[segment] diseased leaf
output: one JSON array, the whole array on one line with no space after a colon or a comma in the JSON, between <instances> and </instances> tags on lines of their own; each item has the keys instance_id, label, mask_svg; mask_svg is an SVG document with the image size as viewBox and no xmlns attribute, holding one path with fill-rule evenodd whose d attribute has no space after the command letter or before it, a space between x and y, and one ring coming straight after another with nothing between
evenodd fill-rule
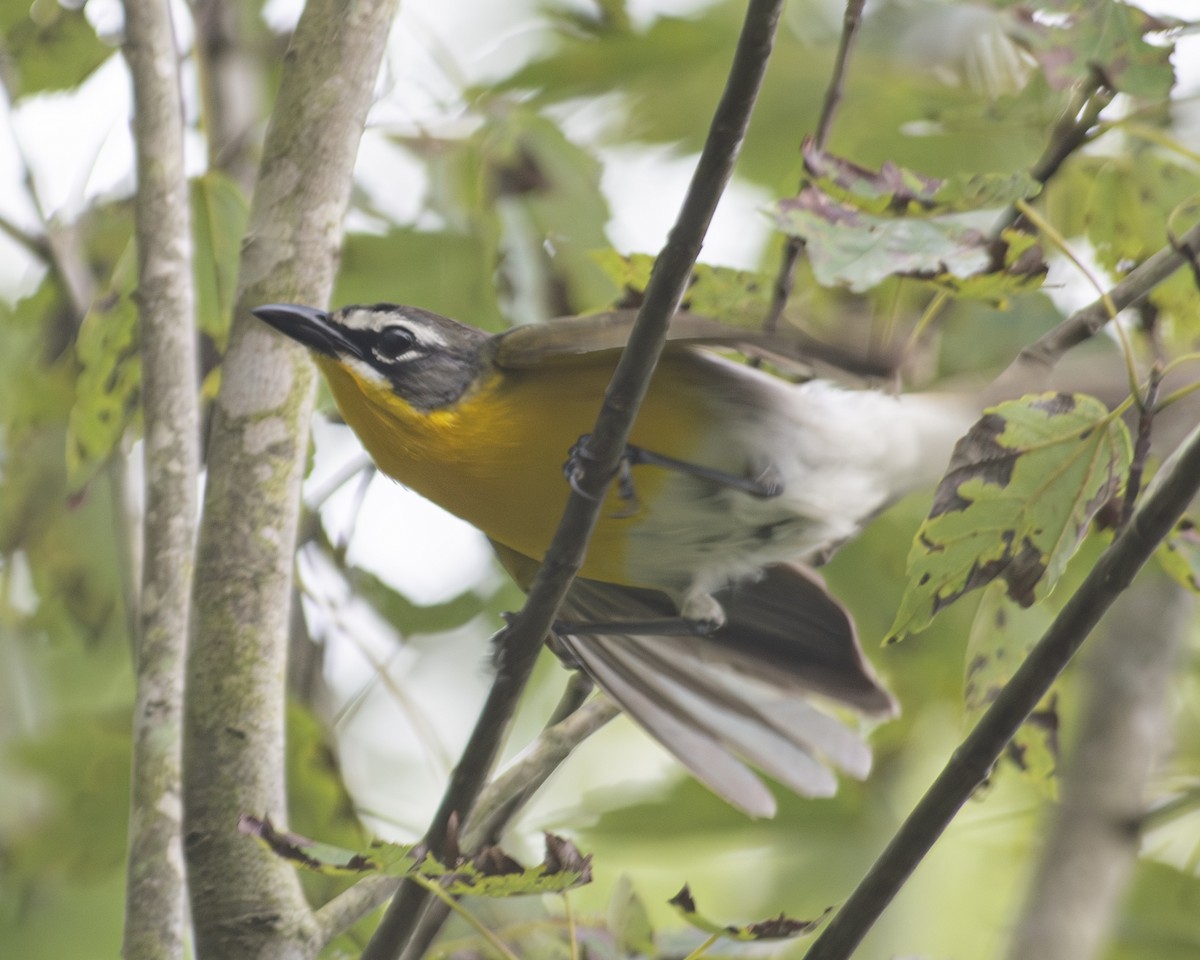
<instances>
[{"instance_id":1,"label":"diseased leaf","mask_svg":"<svg viewBox=\"0 0 1200 960\"><path fill-rule=\"evenodd\" d=\"M676 909L685 921L702 931L736 941L781 940L803 935L815 929L833 909L829 908L817 918L810 920L801 920L789 917L782 913L775 917L742 925L727 925L718 923L699 914L696 904L688 886L686 884L668 903Z\"/></svg>"},{"instance_id":2,"label":"diseased leaf","mask_svg":"<svg viewBox=\"0 0 1200 960\"><path fill-rule=\"evenodd\" d=\"M70 414L66 454L69 489L74 492L81 490L109 458L137 410L141 383L141 365L137 327L137 309L133 300L137 271L135 244L130 240L115 269L107 289L93 303L81 325L76 343L76 353L81 368L76 387L75 401Z\"/></svg>"},{"instance_id":3,"label":"diseased leaf","mask_svg":"<svg viewBox=\"0 0 1200 960\"><path fill-rule=\"evenodd\" d=\"M449 894L494 897L557 893L591 882L591 856L583 854L569 841L549 833L545 834L545 856L541 864L527 869L497 846L487 845L468 858L454 852L448 864L442 864L427 853L422 845L407 845L378 842L365 851L354 851L316 841L275 827L269 820L244 814L239 820L239 831L258 840L279 856L311 870L332 874L380 873L392 876L403 876L413 873L437 883Z\"/></svg>"},{"instance_id":4,"label":"diseased leaf","mask_svg":"<svg viewBox=\"0 0 1200 960\"><path fill-rule=\"evenodd\" d=\"M1159 546L1155 553L1159 566L1178 583L1194 593L1200 593L1200 533L1193 518L1184 517L1176 525L1173 531Z\"/></svg>"},{"instance_id":5,"label":"diseased leaf","mask_svg":"<svg viewBox=\"0 0 1200 960\"><path fill-rule=\"evenodd\" d=\"M1004 582L994 582L985 589L969 635L964 675L964 703L968 721L972 723L988 708L1019 666L1028 652L1050 624L1052 616L1043 603L1022 609L1007 596ZM1052 692L1018 731L1006 749L1004 757L1042 791L1053 798L1057 792L1054 776L1059 758L1057 696Z\"/></svg>"},{"instance_id":6,"label":"diseased leaf","mask_svg":"<svg viewBox=\"0 0 1200 960\"><path fill-rule=\"evenodd\" d=\"M946 286L964 293L993 297L1037 286L1046 269L1034 245L1009 235L996 241L977 228L962 214L922 217L890 217L868 213L840 201L810 183L796 196L775 203L775 221L783 232L803 238L814 274L820 284L864 293L890 276L902 276Z\"/></svg>"},{"instance_id":7,"label":"diseased leaf","mask_svg":"<svg viewBox=\"0 0 1200 960\"><path fill-rule=\"evenodd\" d=\"M772 279L757 273L697 263L680 308L705 316L717 318L723 323L736 327L759 328L767 314L772 294ZM638 252L627 256L610 249L593 251L592 257L622 292L619 300L606 306L610 309L639 307L656 257Z\"/></svg>"},{"instance_id":8,"label":"diseased leaf","mask_svg":"<svg viewBox=\"0 0 1200 960\"><path fill-rule=\"evenodd\" d=\"M806 137L802 147L805 168L819 189L833 198L869 213L921 215L952 213L1009 206L1017 200L1035 197L1041 191L1041 184L1024 171L1012 174L979 173L945 178L934 177L885 161L879 170L868 169L841 157L819 151L811 137Z\"/></svg>"},{"instance_id":9,"label":"diseased leaf","mask_svg":"<svg viewBox=\"0 0 1200 960\"><path fill-rule=\"evenodd\" d=\"M1042 66L1051 87L1064 89L1079 81L1085 81L1098 72L1112 89L1135 96L1159 99L1168 95L1175 79L1170 60L1175 47L1168 42L1158 45L1147 42L1146 36L1152 33L1161 34L1181 28L1181 21L1151 15L1119 0L1090 0L1069 11L1054 9L1054 18L1035 18L1033 9L1020 10L1020 38Z\"/></svg>"},{"instance_id":10,"label":"diseased leaf","mask_svg":"<svg viewBox=\"0 0 1200 960\"><path fill-rule=\"evenodd\" d=\"M925 627L937 612L968 592L1000 579L1006 584L1008 596L1021 606L1030 607L1053 587L1097 512L1120 491L1132 456L1128 429L1094 397L1051 393L1003 403L988 410L957 445L930 512L917 533L908 558L908 584L886 642L894 642Z\"/></svg>"}]
</instances>

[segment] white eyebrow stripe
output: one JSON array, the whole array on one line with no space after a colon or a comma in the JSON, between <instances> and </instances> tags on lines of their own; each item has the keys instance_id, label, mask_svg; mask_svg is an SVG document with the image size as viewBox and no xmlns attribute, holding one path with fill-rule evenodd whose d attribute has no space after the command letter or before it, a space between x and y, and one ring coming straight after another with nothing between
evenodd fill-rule
<instances>
[{"instance_id":1,"label":"white eyebrow stripe","mask_svg":"<svg viewBox=\"0 0 1200 960\"><path fill-rule=\"evenodd\" d=\"M341 318L342 323L349 329L378 332L389 326L402 325L413 335L415 343L421 347L434 349L445 348L449 343L437 329L418 319L409 316L401 310L380 310L358 309L345 314Z\"/></svg>"}]
</instances>

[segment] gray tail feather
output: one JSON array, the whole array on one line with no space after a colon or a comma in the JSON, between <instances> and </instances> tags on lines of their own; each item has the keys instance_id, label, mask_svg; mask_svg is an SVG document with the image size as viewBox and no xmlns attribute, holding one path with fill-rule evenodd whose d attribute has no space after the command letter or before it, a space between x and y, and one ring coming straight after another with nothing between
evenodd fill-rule
<instances>
[{"instance_id":1,"label":"gray tail feather","mask_svg":"<svg viewBox=\"0 0 1200 960\"><path fill-rule=\"evenodd\" d=\"M894 714L895 702L879 683L864 658L850 617L815 574L800 565L782 564L767 568L761 577L716 593L728 619L720 629L705 637L603 635L559 637L559 643L616 703L716 793L752 816L771 816L775 811L775 798L749 767L754 766L802 796L828 796L837 788L829 764L861 779L870 770L870 750L856 733L803 698L812 693L876 715ZM665 595L652 591L587 580L577 580L564 604L564 617L588 623L676 615L675 605Z\"/></svg>"}]
</instances>

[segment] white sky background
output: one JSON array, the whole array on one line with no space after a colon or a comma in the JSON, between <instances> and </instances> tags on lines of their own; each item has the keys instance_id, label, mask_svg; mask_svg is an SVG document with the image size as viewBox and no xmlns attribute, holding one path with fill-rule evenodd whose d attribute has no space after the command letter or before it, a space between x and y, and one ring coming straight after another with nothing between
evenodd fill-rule
<instances>
[{"instance_id":1,"label":"white sky background","mask_svg":"<svg viewBox=\"0 0 1200 960\"><path fill-rule=\"evenodd\" d=\"M29 168L45 215L71 219L95 196L127 193L132 189L131 98L123 61L114 55L78 91L32 97L14 112L0 101L0 215L35 232L40 221L23 183ZM507 74L548 39L536 0L481 3L477 0L404 0L381 85L384 95L370 115L375 128L452 127L463 120L459 86ZM363 509L372 522L358 525L348 558L388 581L418 604L450 598L471 584L493 582L496 575L480 534L393 483L378 479L370 487ZM397 649L385 626L339 592L336 582L309 559L301 569L318 596L308 607L315 627L369 644L374 659L392 658L391 673L443 735L444 749L455 751L474 716L461 697L451 704L440 692L462 688L466 662L480 698L488 678L476 631L464 631L433 644ZM345 769L367 807L384 808L402 794L405 806L388 808L389 815L419 831L440 790L444 768L428 761L395 697L378 687L342 732ZM625 252L659 250L676 213L695 160L663 149L604 149L603 188L614 215L607 231L614 246ZM706 261L741 267L755 266L768 229L760 210L771 198L760 190L735 182L723 200L703 252ZM402 222L416 217L424 184L420 166L370 130L361 147L357 175L382 208ZM647 783L664 770L676 770L635 731L619 728L601 734L622 751L621 776ZM328 673L336 695L349 696L371 680L376 668L346 639L332 647ZM40 272L21 249L0 233L0 294L11 300L35 287ZM357 446L344 428L317 428L318 455L308 492L322 488ZM573 764L570 786L561 797L542 800L542 810L615 780L613 764ZM1200 89L1200 36L1183 40L1175 60L1182 90ZM703 0L638 0L630 5L636 23L645 24L661 13L683 13L704 6ZM335 539L346 527L358 486L351 482L330 499L323 515ZM603 119L602 107L574 114L565 124L567 134L587 141ZM89 0L88 15L103 29L114 29L122 17L118 0ZM1182 17L1197 15L1196 0L1142 0L1141 7ZM298 15L300 0L272 0L267 9L268 22L283 27ZM1064 278L1060 297L1091 299L1095 294L1072 273ZM404 791L378 781L381 768L408 772ZM195 136L188 142L191 172L202 170L204 145ZM181 44L190 44L190 24L181 2L176 5ZM194 105L194 77L188 70L184 89ZM828 0L833 23L840 17L840 0Z\"/></svg>"}]
</instances>

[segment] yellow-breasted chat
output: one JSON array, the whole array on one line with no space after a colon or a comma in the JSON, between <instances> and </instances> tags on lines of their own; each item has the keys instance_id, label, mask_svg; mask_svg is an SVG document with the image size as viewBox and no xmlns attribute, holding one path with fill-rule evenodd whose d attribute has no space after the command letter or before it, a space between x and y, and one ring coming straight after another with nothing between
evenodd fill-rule
<instances>
[{"instance_id":1,"label":"yellow-breasted chat","mask_svg":"<svg viewBox=\"0 0 1200 960\"><path fill-rule=\"evenodd\" d=\"M737 331L697 318L678 318L633 428L627 466L607 497L580 573L561 614L576 629L556 638L557 645L627 712L715 792L752 815L771 816L775 800L748 764L804 795L829 795L837 785L828 763L861 778L869 769L870 753L854 732L807 701L812 693L878 716L892 713L896 706L863 658L850 616L807 565L856 533L862 523L894 499L940 476L952 444L971 419L968 409L944 398L848 390L817 380L795 385L702 348L743 344L772 353L789 352L795 341ZM517 583L527 587L551 540L569 493L568 454L592 426L630 322L619 313L523 327L496 336L419 308L389 304L347 306L333 313L306 306L275 303L252 312L311 350L341 412L381 471L482 530Z\"/></svg>"}]
</instances>

